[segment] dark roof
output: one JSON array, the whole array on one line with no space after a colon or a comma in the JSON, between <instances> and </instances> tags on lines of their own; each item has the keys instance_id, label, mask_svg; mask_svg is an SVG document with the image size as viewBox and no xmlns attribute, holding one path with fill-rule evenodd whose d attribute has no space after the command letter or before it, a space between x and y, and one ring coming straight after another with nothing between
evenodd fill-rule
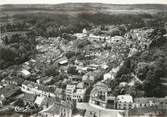
<instances>
[{"instance_id":1,"label":"dark roof","mask_svg":"<svg viewBox=\"0 0 167 117\"><path fill-rule=\"evenodd\" d=\"M60 112L60 106L59 106L55 104L48 110L44 111L44 113L46 113L57 114L57 116Z\"/></svg>"},{"instance_id":2,"label":"dark roof","mask_svg":"<svg viewBox=\"0 0 167 117\"><path fill-rule=\"evenodd\" d=\"M129 115L144 115L145 113L149 113L162 112L162 111L160 108L159 110L157 106L153 106L151 107L138 108L132 109L128 111Z\"/></svg>"},{"instance_id":3,"label":"dark roof","mask_svg":"<svg viewBox=\"0 0 167 117\"><path fill-rule=\"evenodd\" d=\"M42 103L40 104L43 105L50 105L54 104L65 108L73 108L72 102L66 101L62 101L58 98L49 97L45 97Z\"/></svg>"},{"instance_id":4,"label":"dark roof","mask_svg":"<svg viewBox=\"0 0 167 117\"><path fill-rule=\"evenodd\" d=\"M10 85L8 86L7 86L3 88L0 89L0 94L3 94L5 98L7 98L11 97L19 91L20 89L18 86L14 85Z\"/></svg>"},{"instance_id":5,"label":"dark roof","mask_svg":"<svg viewBox=\"0 0 167 117\"><path fill-rule=\"evenodd\" d=\"M29 101L34 102L37 96L33 94L29 94L25 93L23 98L22 99L26 101Z\"/></svg>"},{"instance_id":6,"label":"dark roof","mask_svg":"<svg viewBox=\"0 0 167 117\"><path fill-rule=\"evenodd\" d=\"M156 103L157 102L167 102L167 97L161 98L149 97L151 98L147 97L148 98L144 97L146 98L142 97L144 98L134 98L134 102L139 103L149 103L151 101Z\"/></svg>"},{"instance_id":7,"label":"dark roof","mask_svg":"<svg viewBox=\"0 0 167 117\"><path fill-rule=\"evenodd\" d=\"M15 78L7 77L3 80L7 82L18 83L16 84L20 85L25 81L21 78Z\"/></svg>"},{"instance_id":8,"label":"dark roof","mask_svg":"<svg viewBox=\"0 0 167 117\"><path fill-rule=\"evenodd\" d=\"M54 103L59 102L61 101L57 98L49 97L45 97L41 104L42 105L52 105Z\"/></svg>"}]
</instances>

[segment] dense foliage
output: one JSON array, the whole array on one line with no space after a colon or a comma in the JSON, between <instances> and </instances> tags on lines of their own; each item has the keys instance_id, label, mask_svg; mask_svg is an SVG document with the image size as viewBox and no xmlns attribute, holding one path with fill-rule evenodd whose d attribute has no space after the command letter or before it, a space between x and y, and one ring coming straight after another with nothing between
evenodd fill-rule
<instances>
[{"instance_id":1,"label":"dense foliage","mask_svg":"<svg viewBox=\"0 0 167 117\"><path fill-rule=\"evenodd\" d=\"M152 97L154 96L158 97L162 97L165 96L165 87L160 83L162 83L161 78L166 78L167 76L166 72L167 70L167 52L166 54L167 46L166 37L163 36L165 32L166 33L163 29L155 29L152 34L151 36L153 41L152 42L150 45L150 48L139 53L127 59L124 63L124 64L118 72L116 77L115 86L122 82L128 82L134 77L128 76L132 73L136 75L136 76L142 83L135 84L135 91L139 90L141 91L145 91L144 96ZM125 92L120 92L123 90L119 89L121 88L115 87L115 91L116 90L118 94L121 93L126 93L128 90L128 88L124 87ZM114 84L112 84L113 86L111 87L114 87ZM135 96L139 96L140 94L139 95L135 95Z\"/></svg>"},{"instance_id":2,"label":"dense foliage","mask_svg":"<svg viewBox=\"0 0 167 117\"><path fill-rule=\"evenodd\" d=\"M33 32L26 32L24 35L22 34L17 33L13 34L10 36L4 36L2 40L3 40L2 44L0 46L0 68L4 68L10 65L14 64L18 64L28 60L30 57L31 56L35 53L36 43L35 36Z\"/></svg>"}]
</instances>

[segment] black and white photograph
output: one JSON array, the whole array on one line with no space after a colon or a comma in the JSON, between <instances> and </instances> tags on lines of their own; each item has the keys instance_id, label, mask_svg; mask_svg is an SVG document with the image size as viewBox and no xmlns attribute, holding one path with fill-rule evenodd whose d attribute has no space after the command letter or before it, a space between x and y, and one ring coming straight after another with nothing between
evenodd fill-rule
<instances>
[{"instance_id":1,"label":"black and white photograph","mask_svg":"<svg viewBox=\"0 0 167 117\"><path fill-rule=\"evenodd\" d=\"M0 0L0 117L167 117L167 0Z\"/></svg>"}]
</instances>

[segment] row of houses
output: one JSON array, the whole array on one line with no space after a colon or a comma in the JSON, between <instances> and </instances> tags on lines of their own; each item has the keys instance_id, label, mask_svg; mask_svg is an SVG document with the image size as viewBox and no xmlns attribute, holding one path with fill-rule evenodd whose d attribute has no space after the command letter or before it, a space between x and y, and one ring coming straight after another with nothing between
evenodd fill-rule
<instances>
[{"instance_id":1,"label":"row of houses","mask_svg":"<svg viewBox=\"0 0 167 117\"><path fill-rule=\"evenodd\" d=\"M73 102L61 100L59 98L51 97L47 97L45 96L32 94L24 93L24 96L20 98L22 99L20 100L23 100L25 106L26 105L28 104L33 105L33 104L37 105L38 108L41 108L39 112L31 116L34 117L48 117L52 116L56 117L54 116L63 117L61 116L66 117L71 117L73 112L74 106L72 103Z\"/></svg>"},{"instance_id":2,"label":"row of houses","mask_svg":"<svg viewBox=\"0 0 167 117\"><path fill-rule=\"evenodd\" d=\"M86 73L85 75L81 76L74 75L70 76L69 75L70 83L72 84L67 84L66 89L66 99L69 100L74 100L80 102L85 101L87 90L89 90L93 85L95 83L99 80L101 79L101 72L97 70L93 71L91 71ZM88 93L87 95L89 95Z\"/></svg>"},{"instance_id":3,"label":"row of houses","mask_svg":"<svg viewBox=\"0 0 167 117\"><path fill-rule=\"evenodd\" d=\"M123 95L114 96L110 93L111 91L109 87L104 83L100 82L99 82L95 84L90 94L90 98L89 103L93 105L99 106L99 107L111 109L126 110L137 108L141 108L157 106L160 109L166 109L167 107L167 97L161 98L157 98L153 97L149 98L144 97L142 98L134 98L130 95L129 94Z\"/></svg>"},{"instance_id":4,"label":"row of houses","mask_svg":"<svg viewBox=\"0 0 167 117\"><path fill-rule=\"evenodd\" d=\"M0 107L2 107L7 104L11 102L12 100L13 102L14 97L21 93L21 92L20 88L16 85L10 84L12 85L4 86L1 88L0 89Z\"/></svg>"},{"instance_id":5,"label":"row of houses","mask_svg":"<svg viewBox=\"0 0 167 117\"><path fill-rule=\"evenodd\" d=\"M22 92L33 94L38 95L49 97L56 97L56 95L54 93L55 89L49 88L51 87L46 87L42 85L29 81L27 81L27 80L23 82L21 88Z\"/></svg>"}]
</instances>

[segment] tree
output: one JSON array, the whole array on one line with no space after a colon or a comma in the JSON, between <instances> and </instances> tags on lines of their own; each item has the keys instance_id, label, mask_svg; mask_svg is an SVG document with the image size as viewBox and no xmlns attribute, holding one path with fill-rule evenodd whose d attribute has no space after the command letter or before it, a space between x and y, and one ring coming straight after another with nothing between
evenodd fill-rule
<instances>
[{"instance_id":1,"label":"tree","mask_svg":"<svg viewBox=\"0 0 167 117\"><path fill-rule=\"evenodd\" d=\"M67 70L68 73L74 75L78 74L78 71L77 71L75 66L69 66Z\"/></svg>"},{"instance_id":2,"label":"tree","mask_svg":"<svg viewBox=\"0 0 167 117\"><path fill-rule=\"evenodd\" d=\"M47 65L44 71L45 75L48 76L55 76L59 75L58 69L57 65L49 65L48 67Z\"/></svg>"},{"instance_id":3,"label":"tree","mask_svg":"<svg viewBox=\"0 0 167 117\"><path fill-rule=\"evenodd\" d=\"M90 41L86 39L81 39L83 40L77 40L77 46L78 48L82 48L92 43Z\"/></svg>"}]
</instances>

